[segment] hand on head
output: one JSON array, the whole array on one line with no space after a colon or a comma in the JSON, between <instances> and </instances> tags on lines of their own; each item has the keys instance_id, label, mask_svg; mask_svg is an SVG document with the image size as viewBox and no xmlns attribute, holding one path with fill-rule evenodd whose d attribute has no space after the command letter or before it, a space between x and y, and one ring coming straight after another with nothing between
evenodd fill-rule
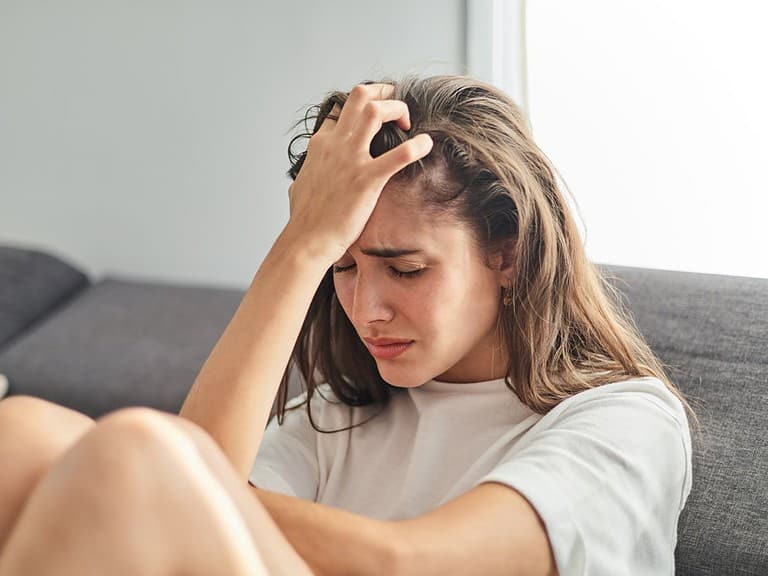
<instances>
[{"instance_id":1,"label":"hand on head","mask_svg":"<svg viewBox=\"0 0 768 576\"><path fill-rule=\"evenodd\" d=\"M359 237L375 207L382 190L390 178L407 165L426 156L432 148L432 139L426 134L417 135L377 158L372 158L369 151L372 140L385 122L394 122L405 131L411 127L407 105L403 101L390 99L394 92L394 86L387 84L367 84L354 87L341 111L337 105L309 141L306 158L297 177L289 188L290 206L290 220L288 226L298 231L305 240L316 243L328 256L329 264L337 260Z\"/></svg>"}]
</instances>

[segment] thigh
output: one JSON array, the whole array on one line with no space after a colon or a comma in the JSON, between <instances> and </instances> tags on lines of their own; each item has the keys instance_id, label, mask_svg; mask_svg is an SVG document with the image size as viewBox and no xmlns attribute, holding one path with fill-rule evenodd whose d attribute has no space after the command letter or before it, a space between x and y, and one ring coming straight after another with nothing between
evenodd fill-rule
<instances>
[{"instance_id":1,"label":"thigh","mask_svg":"<svg viewBox=\"0 0 768 576\"><path fill-rule=\"evenodd\" d=\"M55 463L33 491L16 524L0 557L0 575L24 574L31 576L55 573L61 576L124 575L140 574L163 576L174 574L217 576L253 574L263 576L268 574L246 527L232 501L211 474L187 437L157 414L148 410L133 409L120 411L101 420Z\"/></svg>"},{"instance_id":2,"label":"thigh","mask_svg":"<svg viewBox=\"0 0 768 576\"><path fill-rule=\"evenodd\" d=\"M169 414L162 414L166 419L185 433L193 443L210 470L226 490L240 511L271 575L276 576L313 576L311 569L290 543L270 515L249 487L246 479L241 478L214 440L203 428L184 418Z\"/></svg>"},{"instance_id":3,"label":"thigh","mask_svg":"<svg viewBox=\"0 0 768 576\"><path fill-rule=\"evenodd\" d=\"M146 409L128 409L106 416L55 464L32 495L0 561L0 575L44 573L55 566L57 574L113 573L260 574L311 574L306 566L285 540L264 509L249 492L208 435L198 427L175 416ZM42 548L48 552L42 557L36 552ZM141 544L132 550L132 542Z\"/></svg>"},{"instance_id":4,"label":"thigh","mask_svg":"<svg viewBox=\"0 0 768 576\"><path fill-rule=\"evenodd\" d=\"M94 425L94 420L80 413L38 398L26 396L13 396L0 401L0 462L4 463L3 472L0 476L0 551L28 497L40 479L54 462Z\"/></svg>"}]
</instances>

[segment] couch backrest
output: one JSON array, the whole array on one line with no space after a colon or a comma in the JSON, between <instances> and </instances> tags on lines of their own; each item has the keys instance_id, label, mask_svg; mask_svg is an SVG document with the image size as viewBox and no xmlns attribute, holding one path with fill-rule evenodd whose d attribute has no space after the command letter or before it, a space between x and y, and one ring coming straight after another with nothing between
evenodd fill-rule
<instances>
[{"instance_id":1,"label":"couch backrest","mask_svg":"<svg viewBox=\"0 0 768 576\"><path fill-rule=\"evenodd\" d=\"M32 249L15 246L0 245L0 348L55 310L89 284L89 280L86 274L60 258L51 254Z\"/></svg>"},{"instance_id":2,"label":"couch backrest","mask_svg":"<svg viewBox=\"0 0 768 576\"><path fill-rule=\"evenodd\" d=\"M680 519L676 563L678 576L737 574L768 575L768 280L608 266L606 272L615 276L613 283L624 293L638 326L655 352L668 367L669 376L692 405L700 420L700 432L691 421L693 447L693 485L691 494Z\"/></svg>"}]
</instances>

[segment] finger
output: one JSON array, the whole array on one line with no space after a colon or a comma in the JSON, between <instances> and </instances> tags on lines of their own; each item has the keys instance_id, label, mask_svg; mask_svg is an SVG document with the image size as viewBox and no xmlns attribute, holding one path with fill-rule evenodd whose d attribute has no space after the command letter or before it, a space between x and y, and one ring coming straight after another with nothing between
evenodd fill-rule
<instances>
[{"instance_id":1,"label":"finger","mask_svg":"<svg viewBox=\"0 0 768 576\"><path fill-rule=\"evenodd\" d=\"M386 122L395 121L400 128L404 130L410 129L411 125L408 107L402 100L371 100L366 103L360 113L360 118L351 135L351 142L353 146L358 146L368 150L372 139Z\"/></svg>"},{"instance_id":2,"label":"finger","mask_svg":"<svg viewBox=\"0 0 768 576\"><path fill-rule=\"evenodd\" d=\"M341 107L335 103L332 109L323 121L320 127L316 133L326 132L332 129L337 124L339 116L341 111Z\"/></svg>"},{"instance_id":3,"label":"finger","mask_svg":"<svg viewBox=\"0 0 768 576\"><path fill-rule=\"evenodd\" d=\"M357 122L357 118L360 112L367 102L371 100L379 100L390 98L394 93L395 87L390 84L359 84L351 90L341 113L339 120L339 127L346 132L351 132Z\"/></svg>"},{"instance_id":4,"label":"finger","mask_svg":"<svg viewBox=\"0 0 768 576\"><path fill-rule=\"evenodd\" d=\"M422 133L410 139L372 161L372 171L376 175L387 180L406 166L426 156L431 150L433 146L433 142L430 136L426 133Z\"/></svg>"}]
</instances>

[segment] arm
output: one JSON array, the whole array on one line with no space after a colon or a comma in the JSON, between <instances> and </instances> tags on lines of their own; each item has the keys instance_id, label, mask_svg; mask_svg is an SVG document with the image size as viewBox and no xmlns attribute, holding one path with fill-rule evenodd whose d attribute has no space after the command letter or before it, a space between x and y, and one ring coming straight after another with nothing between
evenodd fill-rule
<instances>
[{"instance_id":1,"label":"arm","mask_svg":"<svg viewBox=\"0 0 768 576\"><path fill-rule=\"evenodd\" d=\"M208 431L222 449L241 477L247 478L254 456L258 451L280 381L313 295L328 266L326 260L309 253L286 230L278 239L263 262L232 319L201 369L180 411L180 415L196 423Z\"/></svg>"},{"instance_id":2,"label":"arm","mask_svg":"<svg viewBox=\"0 0 768 576\"><path fill-rule=\"evenodd\" d=\"M393 95L394 87L385 85L355 86L338 118L326 118L319 129L310 139L305 160L290 190L290 221L266 257L229 325L201 369L180 411L180 415L200 425L214 438L242 478L246 479L261 442L282 374L288 362L312 298L325 272L359 237L375 207L382 189L391 176L407 165L428 154L433 144L427 135L416 136L374 159L369 155L370 142L384 122L395 121L404 129L410 128L407 106L400 101L382 99Z\"/></svg>"},{"instance_id":3,"label":"arm","mask_svg":"<svg viewBox=\"0 0 768 576\"><path fill-rule=\"evenodd\" d=\"M396 576L471 576L555 576L557 571L545 528L534 509L522 495L507 486L489 481L480 485L457 498L420 517L392 523L397 539L398 560Z\"/></svg>"},{"instance_id":4,"label":"arm","mask_svg":"<svg viewBox=\"0 0 768 576\"><path fill-rule=\"evenodd\" d=\"M264 506L292 546L307 563L316 576L341 576L345 575L388 576L396 574L395 563L401 555L395 548L399 541L392 532L393 524L372 519L343 510L288 496L267 491L251 486L257 498Z\"/></svg>"},{"instance_id":5,"label":"arm","mask_svg":"<svg viewBox=\"0 0 768 576\"><path fill-rule=\"evenodd\" d=\"M556 550L561 573L582 573L584 565L599 573L656 574L672 573L674 565L674 545L679 516L691 485L691 447L684 407L662 382L650 377L604 385L566 400L537 423L539 430L519 449L501 460L479 485L421 517L396 523L395 532L405 545L398 575L549 574L557 570L551 549Z\"/></svg>"},{"instance_id":6,"label":"arm","mask_svg":"<svg viewBox=\"0 0 768 576\"><path fill-rule=\"evenodd\" d=\"M403 521L379 521L334 508L252 487L254 492L291 544L318 576L364 575L411 576L496 576L557 576L556 568L545 530L535 511L521 495L509 487L496 483L484 483L452 501L420 517Z\"/></svg>"}]
</instances>

